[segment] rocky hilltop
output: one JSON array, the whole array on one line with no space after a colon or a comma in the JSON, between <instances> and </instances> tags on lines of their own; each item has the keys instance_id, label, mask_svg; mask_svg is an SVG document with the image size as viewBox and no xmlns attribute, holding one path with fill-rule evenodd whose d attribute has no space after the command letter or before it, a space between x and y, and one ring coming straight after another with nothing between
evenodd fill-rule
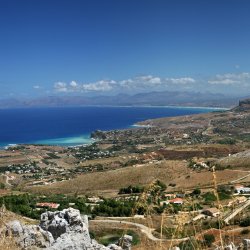
<instances>
[{"instance_id":1,"label":"rocky hilltop","mask_svg":"<svg viewBox=\"0 0 250 250\"><path fill-rule=\"evenodd\" d=\"M88 228L88 220L87 216L81 216L79 210L70 208L60 211L50 212L46 212L41 215L41 220L39 225L23 225L20 221L16 220L9 222L4 230L2 230L2 234L11 239L14 238L16 245L22 249L33 250L37 249L58 250L58 249L65 250L112 250L127 250L131 249L132 236L125 235L119 240L117 244L112 244L106 247L91 239Z\"/></svg>"},{"instance_id":2,"label":"rocky hilltop","mask_svg":"<svg viewBox=\"0 0 250 250\"><path fill-rule=\"evenodd\" d=\"M239 101L239 106L235 108L238 109L239 111L250 110L250 98L242 100Z\"/></svg>"}]
</instances>

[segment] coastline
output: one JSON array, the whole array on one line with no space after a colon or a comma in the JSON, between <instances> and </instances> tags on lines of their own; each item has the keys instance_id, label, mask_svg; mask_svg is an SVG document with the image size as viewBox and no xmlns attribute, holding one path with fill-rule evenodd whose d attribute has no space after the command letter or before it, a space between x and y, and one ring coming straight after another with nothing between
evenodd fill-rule
<instances>
[{"instance_id":1,"label":"coastline","mask_svg":"<svg viewBox=\"0 0 250 250\"><path fill-rule=\"evenodd\" d=\"M76 106L72 105L74 106L44 106L24 107L5 107L7 108L0 107L0 110L22 109L50 109L72 108L86 108L92 107L105 108L172 108L191 109L206 109L211 110L209 109L220 110L229 110L234 107L232 107L206 106L191 106L171 105L90 105Z\"/></svg>"},{"instance_id":2,"label":"coastline","mask_svg":"<svg viewBox=\"0 0 250 250\"><path fill-rule=\"evenodd\" d=\"M77 135L72 135L64 137L40 139L38 140L17 141L1 142L0 145L0 149L4 149L10 147L14 145L31 144L38 144L55 146L72 147L82 145L88 145L96 141L91 138L91 132L87 132ZM225 108L204 107L174 106L100 106L100 108L147 108L151 109L156 108L167 109L167 108L179 110L196 110L201 111L197 113L205 113L219 110L223 111L229 109ZM112 127L103 129L100 129L104 131L113 130L117 130L133 128L146 128L151 127L148 125L138 124L138 122L142 122L148 119L145 117L140 121L136 121L129 124L124 124L124 126L116 128ZM177 117L178 115L167 116L167 115L163 117ZM153 118L147 118L150 119L157 119L157 117ZM95 128L92 130L95 131ZM97 107L99 106L94 106Z\"/></svg>"}]
</instances>

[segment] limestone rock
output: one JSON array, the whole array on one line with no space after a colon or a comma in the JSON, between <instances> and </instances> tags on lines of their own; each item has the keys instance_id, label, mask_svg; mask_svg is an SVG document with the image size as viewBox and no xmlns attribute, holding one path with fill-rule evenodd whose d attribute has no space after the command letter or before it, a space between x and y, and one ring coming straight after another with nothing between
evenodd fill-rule
<instances>
[{"instance_id":1,"label":"limestone rock","mask_svg":"<svg viewBox=\"0 0 250 250\"><path fill-rule=\"evenodd\" d=\"M23 225L17 220L8 223L5 231L5 235L11 235L22 249L29 250L39 249L56 250L60 249L61 250L131 250L132 236L125 235L119 240L118 245L112 244L106 247L91 239L89 233L87 216L81 217L79 210L70 208L60 211L50 212L46 212L41 215L40 225Z\"/></svg>"},{"instance_id":2,"label":"limestone rock","mask_svg":"<svg viewBox=\"0 0 250 250\"><path fill-rule=\"evenodd\" d=\"M124 236L120 238L118 242L118 246L120 246L123 248L121 249L127 250L131 250L132 243L133 237L129 235L124 235Z\"/></svg>"},{"instance_id":3,"label":"limestone rock","mask_svg":"<svg viewBox=\"0 0 250 250\"><path fill-rule=\"evenodd\" d=\"M224 250L237 250L237 248L232 241L230 244L224 247Z\"/></svg>"},{"instance_id":4,"label":"limestone rock","mask_svg":"<svg viewBox=\"0 0 250 250\"><path fill-rule=\"evenodd\" d=\"M107 246L109 247L108 248L111 250L124 250L119 246L118 246L115 244L111 244Z\"/></svg>"},{"instance_id":5,"label":"limestone rock","mask_svg":"<svg viewBox=\"0 0 250 250\"><path fill-rule=\"evenodd\" d=\"M17 220L11 222L7 224L7 228L5 234L14 236L18 245L20 245L22 248L27 249L32 246L36 246L42 248L46 248L52 245L54 241L54 239L50 232L44 230L38 226L34 225L28 225L30 226L23 225L18 221Z\"/></svg>"},{"instance_id":6,"label":"limestone rock","mask_svg":"<svg viewBox=\"0 0 250 250\"><path fill-rule=\"evenodd\" d=\"M243 239L242 244L243 242L243 249L246 250L250 249L250 239Z\"/></svg>"}]
</instances>

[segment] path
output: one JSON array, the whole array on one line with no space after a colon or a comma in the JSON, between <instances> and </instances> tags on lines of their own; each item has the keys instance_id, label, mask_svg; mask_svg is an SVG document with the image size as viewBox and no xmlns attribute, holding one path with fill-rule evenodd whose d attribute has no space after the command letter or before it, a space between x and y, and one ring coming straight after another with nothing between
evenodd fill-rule
<instances>
[{"instance_id":1,"label":"path","mask_svg":"<svg viewBox=\"0 0 250 250\"><path fill-rule=\"evenodd\" d=\"M235 183L244 179L250 176L250 173L248 174L247 175L232 181L229 182L231 183Z\"/></svg>"},{"instance_id":2,"label":"path","mask_svg":"<svg viewBox=\"0 0 250 250\"><path fill-rule=\"evenodd\" d=\"M108 220L94 220L90 222L96 223L115 224L121 225L122 224L128 226L132 226L137 228L145 235L151 240L154 241L162 241L166 242L179 241L177 242L185 241L189 239L189 237L182 238L178 239L160 239L155 237L152 233L154 230L144 225L137 223L125 221L113 220L106 219Z\"/></svg>"},{"instance_id":3,"label":"path","mask_svg":"<svg viewBox=\"0 0 250 250\"><path fill-rule=\"evenodd\" d=\"M243 205L237 208L230 214L224 219L225 223L228 224L231 219L232 219L239 213L243 210L250 205L250 200L247 200Z\"/></svg>"}]
</instances>

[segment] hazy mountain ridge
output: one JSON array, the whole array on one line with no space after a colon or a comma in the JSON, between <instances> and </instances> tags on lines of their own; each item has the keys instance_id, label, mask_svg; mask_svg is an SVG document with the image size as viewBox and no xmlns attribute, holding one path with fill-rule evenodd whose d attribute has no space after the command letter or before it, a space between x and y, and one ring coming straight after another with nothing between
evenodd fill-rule
<instances>
[{"instance_id":1,"label":"hazy mountain ridge","mask_svg":"<svg viewBox=\"0 0 250 250\"><path fill-rule=\"evenodd\" d=\"M240 97L229 97L222 94L203 93L197 92L184 92L176 91L172 92L168 91L163 92L155 92L141 93L133 95L124 94L120 94L113 96L97 96L93 97L79 96L54 96L42 97L34 99L4 99L0 100L0 108L17 108L40 107L54 107L77 106L105 105L110 106L147 106L145 105L154 106L200 106L209 107L207 106L216 107L229 107L236 106Z\"/></svg>"}]
</instances>

